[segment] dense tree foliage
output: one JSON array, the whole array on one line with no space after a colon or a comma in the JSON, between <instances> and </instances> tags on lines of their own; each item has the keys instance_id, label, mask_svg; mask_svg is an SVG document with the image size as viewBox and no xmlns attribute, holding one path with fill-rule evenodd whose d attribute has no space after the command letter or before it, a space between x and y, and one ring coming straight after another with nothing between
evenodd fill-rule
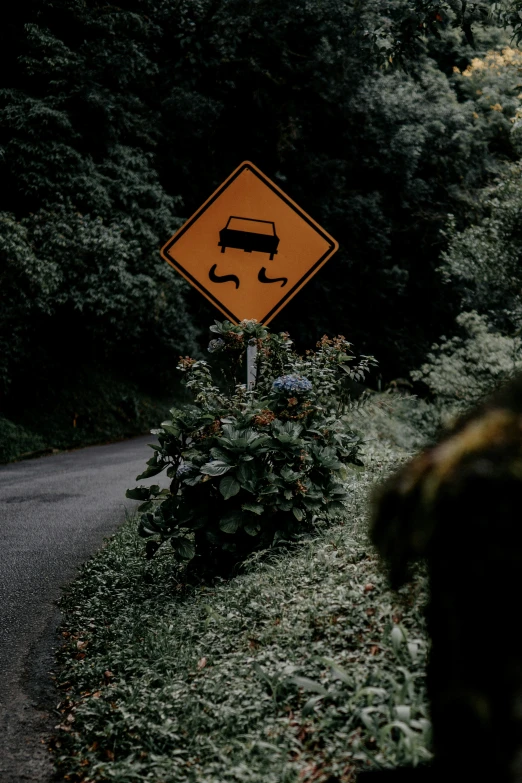
<instances>
[{"instance_id":1,"label":"dense tree foliage","mask_svg":"<svg viewBox=\"0 0 522 783\"><path fill-rule=\"evenodd\" d=\"M477 212L474 223L459 231L453 218L450 222L448 232L449 246L442 256L441 274L446 286L451 286L459 297L461 311L456 319L457 333L450 337L444 336L434 345L420 368L411 374L425 385L441 407L456 413L482 398L493 389L522 369L522 275L520 265L522 250L522 216L521 163L508 166L495 184L484 189L477 199ZM520 132L515 122L515 137Z\"/></svg>"},{"instance_id":2,"label":"dense tree foliage","mask_svg":"<svg viewBox=\"0 0 522 783\"><path fill-rule=\"evenodd\" d=\"M180 282L170 274L156 252L160 236L168 236L175 224L176 200L160 186L154 159L154 147L158 134L156 123L150 121L151 110L143 97L157 70L151 38L151 24L138 14L69 3L35 3L32 8L11 9L11 23L3 26L3 70L13 75L0 94L3 187L0 199L0 245L2 257L2 391L13 378L41 376L48 369L78 363L82 358L97 362L138 360L147 352L157 361L162 351L177 351L191 345L193 330L185 313Z\"/></svg>"},{"instance_id":3,"label":"dense tree foliage","mask_svg":"<svg viewBox=\"0 0 522 783\"><path fill-rule=\"evenodd\" d=\"M509 38L491 23L493 5L395 0L357 3L220 0L128 0L118 5L90 0L35 0L9 8L1 32L0 148L3 189L0 194L0 264L1 288L0 383L6 411L16 406L35 382L49 386L82 364L104 367L141 380L154 374L154 383L167 389L178 354L193 350L198 332L216 313L159 259L158 248L243 158L253 160L338 239L342 250L278 317L275 328L288 328L308 342L323 333L343 332L366 352L379 356L385 377L393 377L420 363L429 344L451 326L459 307L436 271L446 241L440 232L452 212L460 229L475 211L476 194L505 162L519 155L511 131L520 105L517 69L506 63L465 74L473 59L506 47ZM504 20L514 19L512 7L505 7Z\"/></svg>"}]
</instances>

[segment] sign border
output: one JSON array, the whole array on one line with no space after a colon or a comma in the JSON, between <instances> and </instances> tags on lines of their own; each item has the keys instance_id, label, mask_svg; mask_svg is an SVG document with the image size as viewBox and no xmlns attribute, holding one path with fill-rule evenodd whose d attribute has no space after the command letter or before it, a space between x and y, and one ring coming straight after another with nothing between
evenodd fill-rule
<instances>
[{"instance_id":1,"label":"sign border","mask_svg":"<svg viewBox=\"0 0 522 783\"><path fill-rule=\"evenodd\" d=\"M177 231L160 250L162 258L166 261L206 298L234 323L238 324L241 320L229 310L209 291L185 269L181 265L170 252L174 245L221 194L243 171L249 170L256 176L313 228L329 244L329 248L319 259L285 295L259 322L266 325L273 319L288 302L319 270L339 248L337 241L329 234L274 183L265 175L251 161L243 161L224 181L203 204Z\"/></svg>"}]
</instances>

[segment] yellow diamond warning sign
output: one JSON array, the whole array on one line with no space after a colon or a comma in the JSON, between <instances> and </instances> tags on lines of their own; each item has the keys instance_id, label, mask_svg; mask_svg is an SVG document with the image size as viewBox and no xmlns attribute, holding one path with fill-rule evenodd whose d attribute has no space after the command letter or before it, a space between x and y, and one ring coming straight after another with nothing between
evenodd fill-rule
<instances>
[{"instance_id":1,"label":"yellow diamond warning sign","mask_svg":"<svg viewBox=\"0 0 522 783\"><path fill-rule=\"evenodd\" d=\"M244 319L252 319L267 324L328 260L338 248L338 243L274 183L249 161L241 164L162 248L161 256L235 324Z\"/></svg>"}]
</instances>

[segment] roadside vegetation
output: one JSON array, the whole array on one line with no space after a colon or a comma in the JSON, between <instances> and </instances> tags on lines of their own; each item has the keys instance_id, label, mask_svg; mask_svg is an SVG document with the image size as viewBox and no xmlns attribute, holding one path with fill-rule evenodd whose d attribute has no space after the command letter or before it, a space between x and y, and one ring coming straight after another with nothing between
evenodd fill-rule
<instances>
[{"instance_id":1,"label":"roadside vegetation","mask_svg":"<svg viewBox=\"0 0 522 783\"><path fill-rule=\"evenodd\" d=\"M37 394L33 385L26 387L17 412L5 417L0 415L0 464L48 454L54 451L72 449L94 444L110 442L146 433L167 415L174 399L181 397L179 388L173 390L168 399L149 395L128 381L90 369L79 373L62 388L52 388L44 384ZM35 407L35 395L39 405Z\"/></svg>"},{"instance_id":2,"label":"roadside vegetation","mask_svg":"<svg viewBox=\"0 0 522 783\"><path fill-rule=\"evenodd\" d=\"M357 458L329 470L342 476L342 511L328 517L324 509L289 535L244 552L219 575L219 548L214 550L212 572L186 566L196 552L179 549L179 531L169 529L169 517L163 517L164 528L147 527L147 508L131 519L82 570L78 579L68 587L61 604L64 617L57 684L61 694L52 746L60 777L78 782L151 780L156 783L249 781L354 783L358 770L428 762L430 758L430 725L425 689L425 667L428 648L423 615L427 587L420 567L412 584L395 593L389 589L385 573L368 539L369 502L373 486L426 444L467 404L461 385L477 371L490 388L514 372L517 363L503 361L496 335L483 327L472 329L450 344L434 345L421 371L427 380L438 378L429 402L395 389L367 394L338 418L356 445ZM211 476L217 491L223 476L207 473L207 446L196 438L184 447L197 459L180 476ZM179 417L190 413L190 407L178 411L159 431L162 449L176 460L176 450L167 445L181 436ZM254 519L247 509L232 532L226 510L220 510L211 526L205 516L203 530L216 528L229 535ZM208 371L191 363L184 367L202 406L199 372ZM170 476L177 492L183 494L177 462ZM236 499L245 488L233 495L221 493L237 517ZM222 349L242 327L233 328L228 338L221 330ZM150 481L162 470L160 464L148 465ZM147 553L138 532L156 545ZM475 367L477 344L482 347L479 367ZM335 399L335 383L330 386L330 402ZM515 355L509 342L506 357ZM346 353L335 354L342 365Z\"/></svg>"},{"instance_id":3,"label":"roadside vegetation","mask_svg":"<svg viewBox=\"0 0 522 783\"><path fill-rule=\"evenodd\" d=\"M356 770L430 759L430 732L424 689L424 670L427 647L422 614L425 586L421 571L413 585L397 594L391 592L367 537L368 495L374 484L408 456L411 443L423 444L429 429L423 410L417 410L419 428L411 420L419 401L384 393L353 414L353 426L364 429L368 440L361 450L364 467L347 468L345 511L336 522L317 522L312 532L294 543L250 556L234 577L205 583L189 577L169 546L147 561L137 533L137 519L130 519L97 556L87 563L62 600L64 645L61 651L59 723L54 744L60 774L74 781L262 781L354 781Z\"/></svg>"},{"instance_id":4,"label":"roadside vegetation","mask_svg":"<svg viewBox=\"0 0 522 783\"><path fill-rule=\"evenodd\" d=\"M140 535L147 540L146 555L152 558L164 544L172 545L177 559L203 571L225 575L252 552L289 540L310 529L315 519L323 517L331 520L344 511L346 465L361 464L358 454L361 438L350 428L350 385L364 380L376 360L369 356L355 357L350 343L341 336L331 339L325 336L302 356L297 353L288 333L274 333L254 319L235 324L216 321L209 329L214 336L208 347L212 362L183 357L178 364L189 399L185 405L170 410L168 419L153 431L159 442L152 445L153 453L138 480L166 474L171 486L140 486L127 490L126 497L140 501ZM256 382L252 389L240 382L245 374L247 345L256 349Z\"/></svg>"}]
</instances>

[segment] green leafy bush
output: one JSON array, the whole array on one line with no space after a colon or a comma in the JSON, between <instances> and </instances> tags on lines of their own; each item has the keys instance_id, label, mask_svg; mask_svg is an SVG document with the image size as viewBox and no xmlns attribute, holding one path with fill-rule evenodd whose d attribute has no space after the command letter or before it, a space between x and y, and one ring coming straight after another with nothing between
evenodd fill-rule
<instances>
[{"instance_id":1,"label":"green leafy bush","mask_svg":"<svg viewBox=\"0 0 522 783\"><path fill-rule=\"evenodd\" d=\"M439 271L445 284L455 292L460 300L460 313L455 320L459 332L451 337L441 336L429 353L420 368L411 373L413 379L424 383L429 389L444 418L460 413L466 407L477 402L522 368L522 276L520 268L522 241L520 226L522 215L521 179L522 169L519 162L505 167L503 178L481 192L475 206L475 221L460 231L454 216L450 216L446 232L449 247L442 255ZM515 64L522 62L522 53L505 50L501 56L491 53L482 65L477 60L467 71L469 84L476 86L479 75L484 81L493 65L515 59ZM519 133L518 118L514 125L514 134Z\"/></svg>"},{"instance_id":2,"label":"green leafy bush","mask_svg":"<svg viewBox=\"0 0 522 783\"><path fill-rule=\"evenodd\" d=\"M408 459L416 452L434 443L442 425L440 408L429 401L415 395L401 391L391 385L385 392L374 392L365 404L350 414L351 427L364 439L364 447L361 452L361 457L366 466L370 449L377 447L381 452L385 448L384 444L390 444L394 451L395 459Z\"/></svg>"},{"instance_id":3,"label":"green leafy bush","mask_svg":"<svg viewBox=\"0 0 522 783\"><path fill-rule=\"evenodd\" d=\"M5 418L6 417L0 416L0 463L6 462L30 455L46 449L47 444L40 435Z\"/></svg>"},{"instance_id":4,"label":"green leafy bush","mask_svg":"<svg viewBox=\"0 0 522 783\"><path fill-rule=\"evenodd\" d=\"M480 192L476 204L476 218L473 223L461 231L454 216L449 216L447 229L448 249L441 256L442 263L439 270L445 284L458 292L462 311L473 311L486 316L491 325L503 332L513 334L522 327L522 275L519 261L522 250L522 239L520 228L522 213L522 161L504 167L502 178ZM522 122L518 118L513 126L513 137L521 137Z\"/></svg>"},{"instance_id":5,"label":"green leafy bush","mask_svg":"<svg viewBox=\"0 0 522 783\"><path fill-rule=\"evenodd\" d=\"M141 501L139 533L147 539L146 552L151 558L162 543L169 541L179 561L191 561L197 553L205 564L234 562L249 552L291 538L308 527L316 516L335 517L342 509L346 493L342 482L344 463L356 463L360 438L347 427L343 414L349 404L348 382L363 379L374 359L365 355L355 364L350 344L342 337L331 339L323 337L314 352L308 351L303 358L295 353L287 333L273 334L255 321L244 321L237 327L226 321L210 328L218 337L210 341L209 350L218 360L223 357L220 386L214 379L208 362L182 357L178 365L194 403L171 411L171 418L154 431L159 440L145 470L137 479L147 479L165 470L171 480L170 489L140 486L127 491L127 497ZM243 367L246 343L257 345L257 384L252 390L236 381Z\"/></svg>"},{"instance_id":6,"label":"green leafy bush","mask_svg":"<svg viewBox=\"0 0 522 783\"><path fill-rule=\"evenodd\" d=\"M412 371L411 375L414 380L423 382L430 390L434 397L435 406L440 409L442 424L450 424L453 419L471 405L475 404L521 369L522 365L521 340L518 335L510 336L495 330L484 316L474 311L461 313L455 321L462 330L461 334L450 338L442 337L440 343L434 345L425 362L418 370Z\"/></svg>"}]
</instances>

